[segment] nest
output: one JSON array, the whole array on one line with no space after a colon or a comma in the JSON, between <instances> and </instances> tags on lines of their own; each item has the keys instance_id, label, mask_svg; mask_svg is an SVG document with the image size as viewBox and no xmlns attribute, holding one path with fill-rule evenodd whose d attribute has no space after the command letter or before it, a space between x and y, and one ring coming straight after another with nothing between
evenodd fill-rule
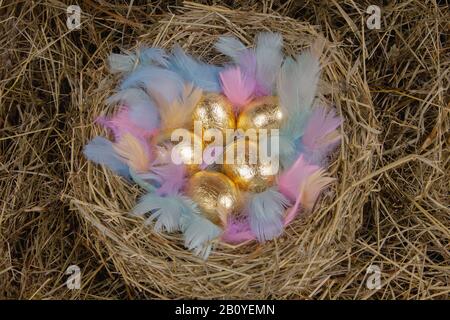
<instances>
[{"instance_id":1,"label":"nest","mask_svg":"<svg viewBox=\"0 0 450 320\"><path fill-rule=\"evenodd\" d=\"M374 182L369 178L373 170L372 155L377 144L377 125L368 91L358 73L352 71L351 61L336 44L326 42L322 73L321 98L333 103L345 122L340 131L343 138L341 147L330 161L330 173L338 180L321 198L312 214L298 219L288 227L280 238L263 244L249 242L234 246L218 242L207 262L197 258L184 248L181 234L155 233L151 227L145 227L140 219L131 217L128 213L142 191L105 169L87 162L82 155L82 147L93 136L101 133L99 128L92 124L94 118L105 110L105 100L113 92L117 79L109 74L106 66L92 71L92 83L85 93L80 120L74 131L73 148L75 173L70 180L70 204L80 219L90 247L95 248L106 264L113 264L128 284L154 297L193 298L280 298L293 297L303 291L310 292L324 280L329 269L339 253L350 248L362 220L363 207ZM176 43L182 46L186 51L212 64L227 61L212 48L219 35L231 33L248 45L258 32L267 30L282 33L286 54L293 54L310 45L321 34L313 26L290 19L247 12L233 12L218 8L193 8L178 15L165 15L150 31L139 38L139 44L154 45L169 49Z\"/></svg>"}]
</instances>

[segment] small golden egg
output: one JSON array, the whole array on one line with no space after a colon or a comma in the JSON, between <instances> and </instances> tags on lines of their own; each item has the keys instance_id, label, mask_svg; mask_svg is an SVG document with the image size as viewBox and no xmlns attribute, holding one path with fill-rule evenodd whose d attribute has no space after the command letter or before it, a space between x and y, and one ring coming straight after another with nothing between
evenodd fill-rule
<instances>
[{"instance_id":1,"label":"small golden egg","mask_svg":"<svg viewBox=\"0 0 450 320\"><path fill-rule=\"evenodd\" d=\"M190 138L186 141L181 139L178 141L172 141L172 131L169 130L156 135L154 142L157 147L156 150L157 152L156 157L162 162L174 161L172 151L177 152L177 156L186 166L186 171L188 174L192 174L200 170L201 160L201 156L203 149L202 138L191 132L186 132Z\"/></svg>"},{"instance_id":2,"label":"small golden egg","mask_svg":"<svg viewBox=\"0 0 450 320\"><path fill-rule=\"evenodd\" d=\"M196 121L200 121L203 132L208 129L218 129L224 133L226 132L226 129L235 129L236 125L236 121L232 105L228 99L223 94L209 93L204 95L194 109L192 118L194 122Z\"/></svg>"},{"instance_id":3,"label":"small golden egg","mask_svg":"<svg viewBox=\"0 0 450 320\"><path fill-rule=\"evenodd\" d=\"M223 171L237 186L243 190L254 192L261 192L273 185L278 169L277 163L265 163L259 160L258 147L257 142L240 140L235 142L230 147L226 148L225 161L223 165ZM246 143L243 145L239 146L240 143ZM234 149L231 154L230 148Z\"/></svg>"},{"instance_id":4,"label":"small golden egg","mask_svg":"<svg viewBox=\"0 0 450 320\"><path fill-rule=\"evenodd\" d=\"M265 97L257 98L247 105L240 115L237 122L237 127L241 129L246 130L251 128L256 129L279 129L284 119L282 111L277 97L271 96L267 96Z\"/></svg>"},{"instance_id":5,"label":"small golden egg","mask_svg":"<svg viewBox=\"0 0 450 320\"><path fill-rule=\"evenodd\" d=\"M218 226L225 227L227 223L228 216L239 209L239 194L235 185L228 177L221 173L218 172L203 171L195 173L188 181L185 190L185 194L193 200L198 206L201 212L205 217Z\"/></svg>"}]
</instances>

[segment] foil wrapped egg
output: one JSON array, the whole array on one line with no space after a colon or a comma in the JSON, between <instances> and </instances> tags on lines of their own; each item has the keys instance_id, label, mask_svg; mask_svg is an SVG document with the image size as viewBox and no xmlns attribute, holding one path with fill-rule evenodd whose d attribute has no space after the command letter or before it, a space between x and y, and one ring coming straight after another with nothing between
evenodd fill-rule
<instances>
[{"instance_id":1,"label":"foil wrapped egg","mask_svg":"<svg viewBox=\"0 0 450 320\"><path fill-rule=\"evenodd\" d=\"M185 190L185 194L193 200L198 206L202 214L213 223L223 228L226 226L228 217L231 214L239 210L240 203L238 190L233 182L228 177L221 173L208 171L202 171L194 174L188 181Z\"/></svg>"},{"instance_id":2,"label":"foil wrapped egg","mask_svg":"<svg viewBox=\"0 0 450 320\"><path fill-rule=\"evenodd\" d=\"M227 148L225 152L225 162L223 165L223 171L240 189L253 192L261 192L274 184L276 176L278 172L278 163L262 161L259 158L258 147L258 143L251 140L247 141L241 140L242 141L237 141ZM246 144L238 145L241 143L245 143Z\"/></svg>"},{"instance_id":3,"label":"foil wrapped egg","mask_svg":"<svg viewBox=\"0 0 450 320\"><path fill-rule=\"evenodd\" d=\"M236 120L231 102L222 94L208 93L203 96L194 108L192 117L195 127L195 122L197 121L201 122L201 126L203 134L208 129L218 129L224 134L226 133L226 129L235 129L236 125Z\"/></svg>"},{"instance_id":4,"label":"foil wrapped egg","mask_svg":"<svg viewBox=\"0 0 450 320\"><path fill-rule=\"evenodd\" d=\"M244 130L251 129L279 129L284 119L282 111L279 102L278 98L273 96L266 96L254 100L246 106L239 116L237 122L237 127Z\"/></svg>"},{"instance_id":5,"label":"foil wrapped egg","mask_svg":"<svg viewBox=\"0 0 450 320\"><path fill-rule=\"evenodd\" d=\"M203 147L202 138L189 131L184 132L188 135L188 139L185 141L181 139L173 141L172 139L172 131L167 131L159 134L155 137L154 141L156 153L156 157L159 163L163 164L175 160L184 164L185 164L187 174L192 174L200 170L201 160L201 155L203 151Z\"/></svg>"}]
</instances>

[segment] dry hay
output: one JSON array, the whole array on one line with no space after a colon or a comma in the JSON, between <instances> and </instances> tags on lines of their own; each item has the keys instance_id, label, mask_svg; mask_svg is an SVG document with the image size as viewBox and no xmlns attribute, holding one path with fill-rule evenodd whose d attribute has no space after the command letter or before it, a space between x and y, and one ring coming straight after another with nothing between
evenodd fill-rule
<instances>
[{"instance_id":1,"label":"dry hay","mask_svg":"<svg viewBox=\"0 0 450 320\"><path fill-rule=\"evenodd\" d=\"M118 1L91 0L80 3L83 10L81 30L68 32L66 25L66 4L55 0L33 2L16 0L0 4L0 74L0 297L44 299L213 297L348 298L446 299L450 296L449 140L449 101L450 71L448 29L450 14L444 1L391 1L382 8L382 28L378 31L366 29L364 10L374 1L247 1L243 4L234 3L231 8L251 13L184 3L187 8L169 7L161 0L149 5L137 0L131 5ZM314 215L294 224L283 238L263 246L253 243L237 248L221 245L205 264L184 249L179 235L158 235L127 215L140 191L128 185L104 169L87 163L81 155L82 144L101 130L92 125L93 118L105 110L104 101L116 84L105 68L105 59L112 50L136 48L137 42L171 47L177 41L189 52L216 64L225 61L211 49L211 44L220 34L232 32L248 44L252 43L254 34L264 29L283 32L288 55L309 44L320 30L328 42L324 73L328 83L326 97L334 102L346 121L343 129L344 143L332 162L332 173L338 180ZM82 268L82 290L67 290L64 271L73 263ZM373 264L381 267L382 286L381 290L368 290L365 285L367 267Z\"/></svg>"},{"instance_id":2,"label":"dry hay","mask_svg":"<svg viewBox=\"0 0 450 320\"><path fill-rule=\"evenodd\" d=\"M105 100L112 92L115 82L104 67L86 73L90 78L90 86L84 89L84 96L79 106L80 122L75 125L72 162L74 173L70 181L70 202L83 221L87 239L92 242L90 246L102 248L101 256L123 275L128 283L158 297L231 298L277 298L296 297L307 291L311 293L326 277L327 271L336 263L339 252L348 249L361 222L364 204L373 185L369 177L373 169L373 156L378 145L377 136L378 130L367 88L339 46L327 43L323 71L325 98L333 102L339 112L345 118L343 130L344 142L331 166L332 174L338 177L338 181L323 199L313 215L293 224L282 238L261 245L254 242L237 246L217 245L215 251L206 262L193 256L184 248L179 235L158 234L127 214L132 206L139 191L107 171L85 161L80 155L84 143L101 131L91 124L95 116L105 112ZM320 35L308 24L286 18L210 8L194 8L175 15L166 15L147 33L141 37L142 43L169 48L177 42L189 52L211 63L217 63L225 61L212 48L219 35L231 33L237 36L245 43L251 44L256 33L265 30L277 31L284 35L286 54L292 54L307 46Z\"/></svg>"}]
</instances>

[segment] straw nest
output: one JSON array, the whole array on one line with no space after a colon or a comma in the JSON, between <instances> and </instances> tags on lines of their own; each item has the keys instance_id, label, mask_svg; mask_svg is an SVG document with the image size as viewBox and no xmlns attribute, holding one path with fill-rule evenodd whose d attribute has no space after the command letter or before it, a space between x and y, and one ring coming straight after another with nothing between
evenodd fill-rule
<instances>
[{"instance_id":1,"label":"straw nest","mask_svg":"<svg viewBox=\"0 0 450 320\"><path fill-rule=\"evenodd\" d=\"M92 80L79 107L80 113L80 123L76 125L73 148L75 173L71 180L71 204L84 223L84 230L92 246L101 249L103 257L115 266L130 284L153 294L157 297L230 298L284 298L312 288L322 282L324 272L330 267L338 252L349 248L361 223L363 208L373 184L367 177L373 172L372 158L377 146L377 125L368 91L358 73L352 71L351 62L337 45L327 42L323 62L323 80L321 84L322 98L332 102L344 119L342 148L337 152L331 164L332 175L337 177L337 182L323 197L313 215L301 219L288 228L284 236L263 245L253 242L235 246L218 244L215 251L206 262L193 256L184 248L180 235L155 233L150 227L144 227L141 220L130 217L128 213L140 191L106 170L85 161L82 156L82 146L93 136L102 132L91 122L96 116L105 112L105 99L112 94L116 79L110 76L105 66L91 73ZM251 44L256 33L265 30L279 32L284 36L286 54L293 54L310 45L320 34L311 25L290 19L245 12L236 13L225 10L209 10L193 9L177 15L165 15L147 34L142 35L140 45L144 43L169 48L178 43L189 52L211 63L222 63L225 59L214 51L213 45L220 35L231 33L237 36L245 43Z\"/></svg>"},{"instance_id":2,"label":"straw nest","mask_svg":"<svg viewBox=\"0 0 450 320\"><path fill-rule=\"evenodd\" d=\"M14 0L2 5L0 12L0 175L0 297L35 299L85 299L215 297L346 299L448 299L450 295L449 134L449 105L450 71L448 27L449 16L448 5L441 1L424 0L378 2L382 10L381 30L369 30L365 24L367 7L378 1L277 0L234 2L204 0L215 7L179 1L110 1L96 0L80 2L82 27L78 30L68 31L66 8L70 1L40 1ZM107 73L105 62L108 54L121 48L131 50L143 42L169 48L177 41L189 52L215 64L225 61L210 46L219 35L231 32L250 45L255 33L264 30L280 31L285 38L285 52L292 55L319 35L319 27L328 42L323 62L323 98L335 104L344 119L342 147L333 155L330 171L338 181L322 198L314 215L297 220L281 239L262 245L250 243L235 248L220 244L206 263L194 258L183 246L179 235L155 234L140 221L127 215L141 191L127 184L103 168L87 163L81 152L83 144L101 130L91 123L97 115L107 111L104 101L113 91L118 80ZM73 264L79 265L82 274L80 291L66 288L66 269ZM381 274L381 290L370 290L366 285L370 265L379 266ZM307 21L317 28L298 21Z\"/></svg>"}]
</instances>

